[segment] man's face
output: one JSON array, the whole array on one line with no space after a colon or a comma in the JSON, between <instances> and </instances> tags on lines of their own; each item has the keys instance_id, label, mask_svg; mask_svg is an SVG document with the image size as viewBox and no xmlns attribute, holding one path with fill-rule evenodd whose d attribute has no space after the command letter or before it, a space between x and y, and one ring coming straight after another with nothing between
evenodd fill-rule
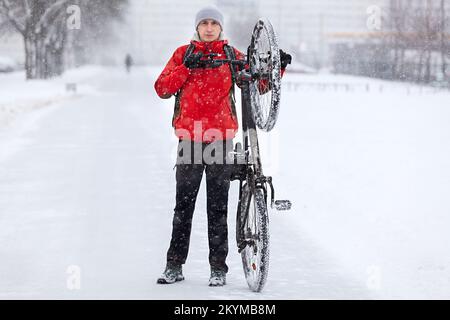
<instances>
[{"instance_id":1,"label":"man's face","mask_svg":"<svg viewBox=\"0 0 450 320\"><path fill-rule=\"evenodd\" d=\"M205 19L207 20L202 20L199 24L197 28L198 33L201 41L208 42L214 41L219 39L220 34L221 30L220 24L216 21L211 19Z\"/></svg>"}]
</instances>

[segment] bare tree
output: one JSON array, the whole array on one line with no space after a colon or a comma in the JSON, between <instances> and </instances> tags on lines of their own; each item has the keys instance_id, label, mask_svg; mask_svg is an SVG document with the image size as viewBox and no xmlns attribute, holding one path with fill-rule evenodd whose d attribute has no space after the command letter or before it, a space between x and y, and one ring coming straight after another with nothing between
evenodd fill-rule
<instances>
[{"instance_id":1,"label":"bare tree","mask_svg":"<svg viewBox=\"0 0 450 320\"><path fill-rule=\"evenodd\" d=\"M437 58L440 52L442 67L442 73L446 67L445 55L447 44L445 29L446 12L443 0L390 0L388 19L390 30L387 37L387 42L392 51L391 68L392 79L414 80L418 82L429 83L433 81L437 78L438 66Z\"/></svg>"},{"instance_id":2,"label":"bare tree","mask_svg":"<svg viewBox=\"0 0 450 320\"><path fill-rule=\"evenodd\" d=\"M77 4L81 8L85 22L81 32L69 38L80 42L79 47L86 45L88 41L82 41L89 38L94 42L103 40L111 33L106 22L109 19L120 17L124 7L129 2L127 0L29 0L0 0L0 13L16 31L22 35L25 48L25 63L27 79L43 79L62 74L65 66L64 60L65 49L68 45L67 10L68 5ZM71 49L77 46L70 45Z\"/></svg>"},{"instance_id":3,"label":"bare tree","mask_svg":"<svg viewBox=\"0 0 450 320\"><path fill-rule=\"evenodd\" d=\"M404 78L404 65L405 51L407 47L407 38L405 35L407 31L408 18L410 17L411 11L410 1L396 0L390 0L388 15L388 21L391 31L386 38L389 44L384 44L392 49L394 57L391 63L391 75L392 79Z\"/></svg>"},{"instance_id":4,"label":"bare tree","mask_svg":"<svg viewBox=\"0 0 450 320\"><path fill-rule=\"evenodd\" d=\"M450 79L446 79L447 75L447 56L449 53L449 49L447 39L448 35L447 34L447 20L446 11L445 0L441 0L440 7L441 18L440 21L440 37L441 43L440 48L441 52L442 74L444 80L446 80L450 81Z\"/></svg>"},{"instance_id":5,"label":"bare tree","mask_svg":"<svg viewBox=\"0 0 450 320\"><path fill-rule=\"evenodd\" d=\"M62 37L55 37L55 34L66 32L66 28L59 28L56 26L61 26L61 21L64 20L65 9L70 0L20 0L12 2L8 0L0 0L0 11L23 37L24 41L26 59L25 63L27 79L43 78L47 78L58 73L50 67L49 59L55 58L47 53L47 48L53 45L52 41L56 41ZM56 51L55 54L61 54Z\"/></svg>"},{"instance_id":6,"label":"bare tree","mask_svg":"<svg viewBox=\"0 0 450 320\"><path fill-rule=\"evenodd\" d=\"M426 55L425 73L423 80L425 83L429 83L431 79L431 59L433 44L435 37L433 22L433 7L432 0L427 0L426 4L425 17L425 29L424 27L425 34L423 50L425 51Z\"/></svg>"},{"instance_id":7,"label":"bare tree","mask_svg":"<svg viewBox=\"0 0 450 320\"><path fill-rule=\"evenodd\" d=\"M1 13L0 16L0 33L3 34L7 34L12 32L13 28L13 27L9 21L6 17L2 17Z\"/></svg>"}]
</instances>

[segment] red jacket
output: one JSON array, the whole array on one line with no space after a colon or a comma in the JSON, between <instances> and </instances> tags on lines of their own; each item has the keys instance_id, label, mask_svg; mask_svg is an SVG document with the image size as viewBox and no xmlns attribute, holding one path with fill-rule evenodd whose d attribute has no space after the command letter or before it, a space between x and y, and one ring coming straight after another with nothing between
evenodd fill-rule
<instances>
[{"instance_id":1,"label":"red jacket","mask_svg":"<svg viewBox=\"0 0 450 320\"><path fill-rule=\"evenodd\" d=\"M231 91L232 87L232 78L229 65L225 64L217 68L195 69L190 70L183 65L183 58L189 45L183 45L176 50L155 83L155 89L158 95L164 99L169 98L181 89L180 104L180 113L174 120L175 133L179 139L186 139L201 142L210 142L216 140L233 139L238 129L238 121L236 116L232 111ZM193 52L214 53L220 54L213 59L226 59L226 55L223 49L224 44L228 44L227 40L219 40L211 42L201 42L193 40L191 42L195 47ZM243 59L244 55L239 51L235 49L236 59Z\"/></svg>"}]
</instances>

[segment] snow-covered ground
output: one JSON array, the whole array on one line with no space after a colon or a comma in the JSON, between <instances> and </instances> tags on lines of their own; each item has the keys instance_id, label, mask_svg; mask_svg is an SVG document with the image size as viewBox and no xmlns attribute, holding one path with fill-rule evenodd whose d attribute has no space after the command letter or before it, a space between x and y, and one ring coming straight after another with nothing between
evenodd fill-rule
<instances>
[{"instance_id":1,"label":"snow-covered ground","mask_svg":"<svg viewBox=\"0 0 450 320\"><path fill-rule=\"evenodd\" d=\"M175 172L173 168L177 141L170 125L173 101L158 99L152 87L160 68L140 68L127 75L122 69L89 67L71 71L56 80L24 82L21 72L0 76L0 299L53 298L68 299L124 298L151 299L311 299L450 298L450 201L446 193L450 190L449 111L450 94L399 90L360 90L354 91L313 89L284 91L278 124L270 134L260 133L265 174L273 176L277 198L292 199L293 207L289 213L271 212L271 262L268 281L262 294L250 292L246 285L233 237L238 183L232 183L229 207L230 243L228 285L222 288L207 287L209 276L206 219L206 201L204 180L197 200L189 257L184 269L185 281L168 286L156 285L156 279L163 269L170 236L175 194ZM379 87L379 80L323 75L286 75L283 81L294 83L369 83ZM77 94L65 92L65 83L78 83ZM387 89L401 85L382 82Z\"/></svg>"},{"instance_id":2,"label":"snow-covered ground","mask_svg":"<svg viewBox=\"0 0 450 320\"><path fill-rule=\"evenodd\" d=\"M50 81L40 80L27 81L23 72L5 73L0 73L0 127L4 126L15 120L20 114L51 105L66 99L75 97L73 95L91 93L95 92L93 86L96 82L92 82L92 78L100 69L96 67L91 67L87 68L83 68L66 72L63 76ZM66 86L77 82L76 92L72 90L66 90Z\"/></svg>"}]
</instances>

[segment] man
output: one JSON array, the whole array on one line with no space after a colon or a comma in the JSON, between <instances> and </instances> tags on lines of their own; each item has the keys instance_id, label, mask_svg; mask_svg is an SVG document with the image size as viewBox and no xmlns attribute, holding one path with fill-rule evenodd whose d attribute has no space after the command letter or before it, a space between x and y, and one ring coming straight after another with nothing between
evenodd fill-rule
<instances>
[{"instance_id":1,"label":"man","mask_svg":"<svg viewBox=\"0 0 450 320\"><path fill-rule=\"evenodd\" d=\"M186 260L188 253L192 219L195 203L204 171L206 173L208 233L209 245L209 260L211 273L209 286L222 286L226 284L228 241L227 220L228 196L232 167L227 160L227 151L233 150L233 139L238 129L237 117L231 94L233 82L230 66L225 64L213 68L202 66L202 59L224 59L227 55L226 48L232 50L237 59L243 59L244 55L239 51L228 46L228 41L223 38L223 16L217 8L209 6L199 11L195 19L196 32L190 45L181 46L176 50L157 80L154 88L161 98L166 99L176 95L176 106L172 124L179 139L176 178L176 205L174 211L172 237L167 254L167 262L165 270L156 283L168 284L183 280L182 267ZM284 54L284 63L291 58L288 54Z\"/></svg>"},{"instance_id":2,"label":"man","mask_svg":"<svg viewBox=\"0 0 450 320\"><path fill-rule=\"evenodd\" d=\"M127 73L129 73L131 70L131 68L133 64L133 60L130 54L127 54L125 60L125 64Z\"/></svg>"}]
</instances>

